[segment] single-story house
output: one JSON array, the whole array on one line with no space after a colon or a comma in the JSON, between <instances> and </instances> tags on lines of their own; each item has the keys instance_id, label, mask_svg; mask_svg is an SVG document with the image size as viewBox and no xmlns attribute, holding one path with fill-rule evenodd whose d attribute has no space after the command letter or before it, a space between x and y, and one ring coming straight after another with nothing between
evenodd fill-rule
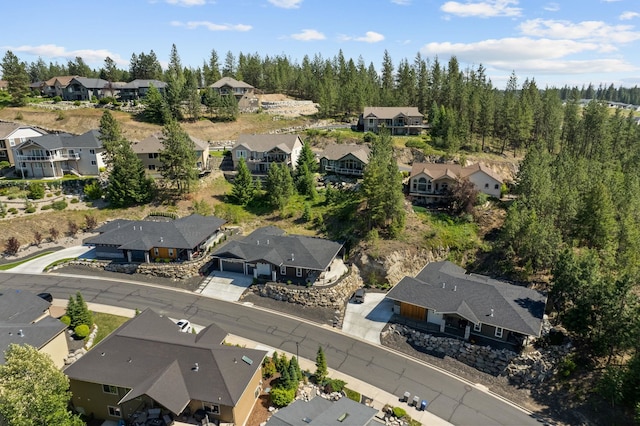
<instances>
[{"instance_id":1,"label":"single-story house","mask_svg":"<svg viewBox=\"0 0 640 426\"><path fill-rule=\"evenodd\" d=\"M405 319L412 321L420 327L470 340L476 336L484 341L494 341L516 348L529 339L540 337L547 297L538 291L500 281L481 275L468 273L462 268L449 261L428 263L415 277L405 277L389 291L386 297L394 301L394 313Z\"/></svg>"},{"instance_id":2,"label":"single-story house","mask_svg":"<svg viewBox=\"0 0 640 426\"><path fill-rule=\"evenodd\" d=\"M500 198L503 181L501 177L490 168L480 163L464 167L458 164L426 163L413 163L409 179L409 196L416 204L431 204L439 202L446 194L449 188L461 179L469 179L478 191L493 197Z\"/></svg>"},{"instance_id":3,"label":"single-story house","mask_svg":"<svg viewBox=\"0 0 640 426\"><path fill-rule=\"evenodd\" d=\"M338 271L347 271L342 260L343 244L320 238L297 235L287 235L282 229L271 226L256 229L246 237L228 242L213 253L213 258L217 260L217 268L222 271L235 272L256 277L265 277L273 281L325 282Z\"/></svg>"},{"instance_id":4,"label":"single-story house","mask_svg":"<svg viewBox=\"0 0 640 426\"><path fill-rule=\"evenodd\" d=\"M155 133L142 140L131 144L132 149L143 164L148 173L158 175L162 165L160 158L164 146L162 142L163 137L161 133ZM194 165L200 174L203 174L210 171L209 143L200 139L190 136L195 145L196 161Z\"/></svg>"},{"instance_id":5,"label":"single-story house","mask_svg":"<svg viewBox=\"0 0 640 426\"><path fill-rule=\"evenodd\" d=\"M221 344L227 333L213 323L196 334L182 333L172 320L151 310L147 309L124 324L63 371L70 378L71 403L75 411L101 420L122 421L132 424L171 424L173 420L189 422L206 417L215 424L226 423L241 425L246 422L261 391L261 362L268 352ZM157 418L157 423L146 423Z\"/></svg>"},{"instance_id":6,"label":"single-story house","mask_svg":"<svg viewBox=\"0 0 640 426\"><path fill-rule=\"evenodd\" d=\"M95 230L99 235L85 239L82 244L95 247L97 258L131 262L148 262L159 259L174 260L190 260L204 253L214 243L221 233L221 227L226 221L217 217L192 214L192 215L169 221L131 220L120 219L109 222L99 227Z\"/></svg>"},{"instance_id":7,"label":"single-story house","mask_svg":"<svg viewBox=\"0 0 640 426\"><path fill-rule=\"evenodd\" d=\"M370 150L368 145L360 144L331 144L326 146L324 150L319 154L320 172L325 173L332 173L338 175L361 177L363 176L364 170L369 161Z\"/></svg>"},{"instance_id":8,"label":"single-story house","mask_svg":"<svg viewBox=\"0 0 640 426\"><path fill-rule=\"evenodd\" d=\"M11 165L15 165L13 151L13 147L25 141L30 138L36 138L48 133L47 132L38 128L17 123L5 122L0 122L0 162L5 161L9 162Z\"/></svg>"},{"instance_id":9,"label":"single-story house","mask_svg":"<svg viewBox=\"0 0 640 426\"><path fill-rule=\"evenodd\" d=\"M383 128L387 129L391 135L418 135L426 128L423 114L419 112L418 107L365 107L359 119L360 124L365 132L369 131L377 133Z\"/></svg>"},{"instance_id":10,"label":"single-story house","mask_svg":"<svg viewBox=\"0 0 640 426\"><path fill-rule=\"evenodd\" d=\"M270 164L275 163L284 164L295 170L303 145L302 139L298 135L284 134L241 134L231 150L234 169L236 169L240 158L244 158L250 171L254 173L263 174L267 174Z\"/></svg>"},{"instance_id":11,"label":"single-story house","mask_svg":"<svg viewBox=\"0 0 640 426\"><path fill-rule=\"evenodd\" d=\"M56 366L61 369L64 364L64 359L68 354L69 350L65 332L67 326L57 319L52 317L49 310L50 306L49 302L28 291L18 290L5 288L0 290L0 350L1 354L12 344L25 344L35 347L40 352L49 355ZM0 363L4 363L5 359L4 354L0 358Z\"/></svg>"},{"instance_id":12,"label":"single-story house","mask_svg":"<svg viewBox=\"0 0 640 426\"><path fill-rule=\"evenodd\" d=\"M13 148L16 172L19 176L39 178L60 178L66 173L74 174L78 176L95 176L99 174L100 168L104 167L102 142L98 130L91 130L80 135L73 135L64 133L43 135L38 137L31 137Z\"/></svg>"},{"instance_id":13,"label":"single-story house","mask_svg":"<svg viewBox=\"0 0 640 426\"><path fill-rule=\"evenodd\" d=\"M381 423L374 419L378 410L345 397L333 401L317 396L307 401L299 399L294 401L289 405L278 410L268 419L265 426L341 426L345 425L354 426L369 426L380 425Z\"/></svg>"}]
</instances>

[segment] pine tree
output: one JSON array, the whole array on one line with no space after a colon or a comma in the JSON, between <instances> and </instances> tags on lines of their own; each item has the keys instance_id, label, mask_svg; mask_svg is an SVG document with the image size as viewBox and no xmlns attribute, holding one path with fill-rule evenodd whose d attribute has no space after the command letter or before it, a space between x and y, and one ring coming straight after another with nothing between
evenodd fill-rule
<instances>
[{"instance_id":1,"label":"pine tree","mask_svg":"<svg viewBox=\"0 0 640 426\"><path fill-rule=\"evenodd\" d=\"M163 145L163 149L160 153L160 160L162 164L161 173L163 177L170 185L175 187L180 194L189 192L192 184L197 178L197 171L195 167L196 161L196 148L194 142L175 120L172 120L163 127L163 137L161 141Z\"/></svg>"},{"instance_id":2,"label":"pine tree","mask_svg":"<svg viewBox=\"0 0 640 426\"><path fill-rule=\"evenodd\" d=\"M303 378L302 370L301 370L297 357L293 356L290 361L290 368L291 368L295 371L296 377L298 382L302 380Z\"/></svg>"},{"instance_id":3,"label":"pine tree","mask_svg":"<svg viewBox=\"0 0 640 426\"><path fill-rule=\"evenodd\" d=\"M267 176L265 186L268 201L271 205L279 210L282 214L294 191L293 179L292 178L289 167L274 162L270 167Z\"/></svg>"},{"instance_id":4,"label":"pine tree","mask_svg":"<svg viewBox=\"0 0 640 426\"><path fill-rule=\"evenodd\" d=\"M84 324L90 327L93 325L93 314L89 309L80 292L78 291L76 294L75 307L77 310L76 318L72 318L72 327Z\"/></svg>"},{"instance_id":5,"label":"pine tree","mask_svg":"<svg viewBox=\"0 0 640 426\"><path fill-rule=\"evenodd\" d=\"M165 124L169 119L169 113L166 101L165 100L159 90L151 83L144 100L146 106L143 114L146 121L157 124Z\"/></svg>"},{"instance_id":6,"label":"pine tree","mask_svg":"<svg viewBox=\"0 0 640 426\"><path fill-rule=\"evenodd\" d=\"M70 326L73 325L73 327L75 327L74 322L74 317L75 319L78 315L79 310L77 305L76 300L73 296L70 295L68 301L65 313L65 315L69 317L71 321Z\"/></svg>"},{"instance_id":7,"label":"pine tree","mask_svg":"<svg viewBox=\"0 0 640 426\"><path fill-rule=\"evenodd\" d=\"M109 110L105 110L101 118L99 127L100 139L105 150L105 159L108 165L112 165L114 156L119 146L122 142L123 137L120 125Z\"/></svg>"},{"instance_id":8,"label":"pine tree","mask_svg":"<svg viewBox=\"0 0 640 426\"><path fill-rule=\"evenodd\" d=\"M326 378L328 373L327 364L324 352L321 346L319 346L316 357L316 361L315 366L316 364L315 380L317 384L323 384Z\"/></svg>"},{"instance_id":9,"label":"pine tree","mask_svg":"<svg viewBox=\"0 0 640 426\"><path fill-rule=\"evenodd\" d=\"M237 173L234 180L231 195L233 202L240 205L245 206L253 199L256 191L256 186L253 178L243 157L239 161L237 168Z\"/></svg>"},{"instance_id":10,"label":"pine tree","mask_svg":"<svg viewBox=\"0 0 640 426\"><path fill-rule=\"evenodd\" d=\"M26 63L20 62L17 56L10 50L8 50L0 63L0 67L2 68L2 79L7 81L7 91L11 96L13 105L21 106L26 104L26 99L30 92L29 85L30 81Z\"/></svg>"},{"instance_id":11,"label":"pine tree","mask_svg":"<svg viewBox=\"0 0 640 426\"><path fill-rule=\"evenodd\" d=\"M137 204L149 202L153 197L155 192L155 185L152 179L147 176L142 162L133 151L129 142L125 140L123 140L112 160L112 168L110 173L106 191L106 196L110 203L114 207L128 207Z\"/></svg>"}]
</instances>

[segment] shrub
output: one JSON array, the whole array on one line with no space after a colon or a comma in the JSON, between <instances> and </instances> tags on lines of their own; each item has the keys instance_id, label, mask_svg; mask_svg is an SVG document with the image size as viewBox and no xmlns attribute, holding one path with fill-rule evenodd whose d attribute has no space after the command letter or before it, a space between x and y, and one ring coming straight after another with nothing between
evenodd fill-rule
<instances>
[{"instance_id":1,"label":"shrub","mask_svg":"<svg viewBox=\"0 0 640 426\"><path fill-rule=\"evenodd\" d=\"M80 106L81 104L82 103L78 100L77 100L73 102L73 105L76 106Z\"/></svg>"},{"instance_id":2,"label":"shrub","mask_svg":"<svg viewBox=\"0 0 640 426\"><path fill-rule=\"evenodd\" d=\"M68 232L69 236L74 236L78 233L79 229L79 228L78 224L74 221L73 220L69 220L68 223Z\"/></svg>"},{"instance_id":3,"label":"shrub","mask_svg":"<svg viewBox=\"0 0 640 426\"><path fill-rule=\"evenodd\" d=\"M42 207L41 205L41 210L49 210L53 207L50 205L43 205Z\"/></svg>"},{"instance_id":4,"label":"shrub","mask_svg":"<svg viewBox=\"0 0 640 426\"><path fill-rule=\"evenodd\" d=\"M31 205L28 207L26 207L25 212L26 213L34 213L36 211L36 207L35 205Z\"/></svg>"},{"instance_id":5,"label":"shrub","mask_svg":"<svg viewBox=\"0 0 640 426\"><path fill-rule=\"evenodd\" d=\"M415 148L423 150L427 147L427 144L423 141L419 139L409 139L405 144L406 147L411 148Z\"/></svg>"},{"instance_id":6,"label":"shrub","mask_svg":"<svg viewBox=\"0 0 640 426\"><path fill-rule=\"evenodd\" d=\"M57 111L56 116L56 121L60 121L65 119L65 115L63 111Z\"/></svg>"},{"instance_id":7,"label":"shrub","mask_svg":"<svg viewBox=\"0 0 640 426\"><path fill-rule=\"evenodd\" d=\"M74 198L69 201L73 204L79 203L79 199L78 198Z\"/></svg>"},{"instance_id":8,"label":"shrub","mask_svg":"<svg viewBox=\"0 0 640 426\"><path fill-rule=\"evenodd\" d=\"M75 327L74 332L77 337L81 339L85 339L90 333L90 329L88 325L84 324L82 324Z\"/></svg>"},{"instance_id":9,"label":"shrub","mask_svg":"<svg viewBox=\"0 0 640 426\"><path fill-rule=\"evenodd\" d=\"M60 318L60 320L61 322L68 326L69 326L71 322L71 318L67 315L65 315Z\"/></svg>"},{"instance_id":10,"label":"shrub","mask_svg":"<svg viewBox=\"0 0 640 426\"><path fill-rule=\"evenodd\" d=\"M55 242L58 238L59 236L59 232L57 228L53 227L49 229L50 237L51 235L51 240Z\"/></svg>"},{"instance_id":11,"label":"shrub","mask_svg":"<svg viewBox=\"0 0 640 426\"><path fill-rule=\"evenodd\" d=\"M392 411L394 416L397 418L402 418L406 416L407 415L406 410L400 407L393 407Z\"/></svg>"},{"instance_id":12,"label":"shrub","mask_svg":"<svg viewBox=\"0 0 640 426\"><path fill-rule=\"evenodd\" d=\"M360 402L361 400L361 394L356 391L352 390L348 388L344 388L344 391L346 395L346 397L356 402Z\"/></svg>"},{"instance_id":13,"label":"shrub","mask_svg":"<svg viewBox=\"0 0 640 426\"><path fill-rule=\"evenodd\" d=\"M90 215L85 215L85 229L89 231L90 231L96 228L97 224L97 220L94 216Z\"/></svg>"},{"instance_id":14,"label":"shrub","mask_svg":"<svg viewBox=\"0 0 640 426\"><path fill-rule=\"evenodd\" d=\"M262 375L263 379L266 379L274 376L277 370L275 365L269 358L265 358L262 369Z\"/></svg>"},{"instance_id":15,"label":"shrub","mask_svg":"<svg viewBox=\"0 0 640 426\"><path fill-rule=\"evenodd\" d=\"M43 240L43 235L38 231L34 232L34 243L39 247Z\"/></svg>"},{"instance_id":16,"label":"shrub","mask_svg":"<svg viewBox=\"0 0 640 426\"><path fill-rule=\"evenodd\" d=\"M341 392L344 388L346 384L346 382L342 380L338 379L331 379L327 382L326 386L326 390L330 393L335 392Z\"/></svg>"},{"instance_id":17,"label":"shrub","mask_svg":"<svg viewBox=\"0 0 640 426\"><path fill-rule=\"evenodd\" d=\"M22 120L23 118L23 114L20 112L19 112L15 115L15 119L18 120Z\"/></svg>"},{"instance_id":18,"label":"shrub","mask_svg":"<svg viewBox=\"0 0 640 426\"><path fill-rule=\"evenodd\" d=\"M51 205L54 210L60 211L66 209L66 208L68 205L66 201L64 200L56 200L58 201L54 201Z\"/></svg>"},{"instance_id":19,"label":"shrub","mask_svg":"<svg viewBox=\"0 0 640 426\"><path fill-rule=\"evenodd\" d=\"M8 212L12 214L17 214L18 212L17 208L13 207L12 207L8 209Z\"/></svg>"},{"instance_id":20,"label":"shrub","mask_svg":"<svg viewBox=\"0 0 640 426\"><path fill-rule=\"evenodd\" d=\"M372 132L368 131L363 136L364 143L365 142L369 143L371 142L375 139L376 135Z\"/></svg>"},{"instance_id":21,"label":"shrub","mask_svg":"<svg viewBox=\"0 0 640 426\"><path fill-rule=\"evenodd\" d=\"M10 237L5 243L5 252L10 255L14 255L18 252L20 248L20 244L19 240L15 237Z\"/></svg>"},{"instance_id":22,"label":"shrub","mask_svg":"<svg viewBox=\"0 0 640 426\"><path fill-rule=\"evenodd\" d=\"M96 103L98 102L98 98L94 95L91 96L91 101L92 103Z\"/></svg>"},{"instance_id":23,"label":"shrub","mask_svg":"<svg viewBox=\"0 0 640 426\"><path fill-rule=\"evenodd\" d=\"M278 407L283 407L288 405L294 400L295 394L295 389L288 389L276 387L277 388L272 388L270 393L272 405L273 404Z\"/></svg>"},{"instance_id":24,"label":"shrub","mask_svg":"<svg viewBox=\"0 0 640 426\"><path fill-rule=\"evenodd\" d=\"M52 193L48 193L47 192L46 197L49 198L53 197L53 194Z\"/></svg>"},{"instance_id":25,"label":"shrub","mask_svg":"<svg viewBox=\"0 0 640 426\"><path fill-rule=\"evenodd\" d=\"M95 181L91 183L84 186L83 191L86 196L91 200L96 200L101 198L103 194L103 193L102 189L97 181Z\"/></svg>"},{"instance_id":26,"label":"shrub","mask_svg":"<svg viewBox=\"0 0 640 426\"><path fill-rule=\"evenodd\" d=\"M62 101L62 100L61 96L56 96L52 99L53 101L53 103L58 103Z\"/></svg>"}]
</instances>

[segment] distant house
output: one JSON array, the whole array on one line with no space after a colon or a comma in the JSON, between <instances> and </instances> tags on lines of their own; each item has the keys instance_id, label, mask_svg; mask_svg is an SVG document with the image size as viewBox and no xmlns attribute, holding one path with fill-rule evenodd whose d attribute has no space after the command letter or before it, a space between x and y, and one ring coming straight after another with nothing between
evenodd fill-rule
<instances>
[{"instance_id":1,"label":"distant house","mask_svg":"<svg viewBox=\"0 0 640 426\"><path fill-rule=\"evenodd\" d=\"M133 142L131 146L134 152L141 161L148 172L152 174L159 174L162 164L160 160L161 152L164 148L162 141L163 137L161 133L156 133L138 142ZM194 165L200 174L210 171L209 146L208 142L189 136L195 145L196 161Z\"/></svg>"},{"instance_id":2,"label":"distant house","mask_svg":"<svg viewBox=\"0 0 640 426\"><path fill-rule=\"evenodd\" d=\"M423 114L415 107L366 107L360 118L361 123L365 132L369 131L377 133L383 128L387 129L391 135L418 135L425 127Z\"/></svg>"},{"instance_id":3,"label":"distant house","mask_svg":"<svg viewBox=\"0 0 640 426\"><path fill-rule=\"evenodd\" d=\"M10 344L25 344L35 347L40 352L49 355L58 369L63 367L65 358L68 354L69 350L65 333L67 326L56 318L51 317L49 311L50 303L34 294L27 291L5 288L0 291L0 353L4 353ZM5 360L4 356L0 356L0 363L4 364Z\"/></svg>"},{"instance_id":4,"label":"distant house","mask_svg":"<svg viewBox=\"0 0 640 426\"><path fill-rule=\"evenodd\" d=\"M37 83L38 87L40 91L43 96L52 97L59 96L63 99L63 93L73 78L78 76L57 76L49 79L45 81ZM34 88L35 84L30 87Z\"/></svg>"},{"instance_id":5,"label":"distant house","mask_svg":"<svg viewBox=\"0 0 640 426\"><path fill-rule=\"evenodd\" d=\"M158 425L173 424L173 420L193 424L245 424L262 390L261 364L268 352L223 344L227 333L212 323L197 334L180 332L177 326L168 317L147 309L124 324L63 371L70 378L71 402L76 412L82 413L97 419L136 425Z\"/></svg>"},{"instance_id":6,"label":"distant house","mask_svg":"<svg viewBox=\"0 0 640 426\"><path fill-rule=\"evenodd\" d=\"M434 331L459 337L468 340L475 337L487 341L493 341L516 348L529 338L540 336L547 297L540 292L524 287L495 280L485 276L467 273L464 269L448 261L428 263L416 277L405 277L385 296L394 301L394 313L421 327Z\"/></svg>"},{"instance_id":7,"label":"distant house","mask_svg":"<svg viewBox=\"0 0 640 426\"><path fill-rule=\"evenodd\" d=\"M429 204L438 203L452 186L461 179L469 179L478 191L497 198L501 197L502 178L485 165L478 163L464 167L458 164L424 163L413 163L409 179L409 197L417 204Z\"/></svg>"},{"instance_id":8,"label":"distant house","mask_svg":"<svg viewBox=\"0 0 640 426\"><path fill-rule=\"evenodd\" d=\"M213 253L213 258L217 260L217 268L222 271L242 273L256 277L265 277L273 281L305 281L309 283L326 280L336 270L345 270L341 254L344 246L340 243L320 238L297 235L288 235L281 229L274 227L263 227L256 230L244 238L231 241L221 247Z\"/></svg>"},{"instance_id":9,"label":"distant house","mask_svg":"<svg viewBox=\"0 0 640 426\"><path fill-rule=\"evenodd\" d=\"M31 137L13 148L13 153L16 166L16 174L23 177L48 178L61 178L66 172L80 176L94 176L99 174L100 167L104 167L102 143L99 138L99 131L91 130L80 135L60 134L48 134L38 137Z\"/></svg>"},{"instance_id":10,"label":"distant house","mask_svg":"<svg viewBox=\"0 0 640 426\"><path fill-rule=\"evenodd\" d=\"M341 426L345 425L354 426L371 426L380 425L381 423L374 419L378 410L345 397L340 398L336 402L317 396L308 401L298 399L294 401L289 405L278 410L272 415L266 423L266 426Z\"/></svg>"},{"instance_id":11,"label":"distant house","mask_svg":"<svg viewBox=\"0 0 640 426\"><path fill-rule=\"evenodd\" d=\"M254 94L256 88L245 82L236 80L230 77L224 77L209 86L218 94L221 96L226 96L233 95L238 103L238 106L241 111L253 107L257 107L257 101Z\"/></svg>"},{"instance_id":12,"label":"distant house","mask_svg":"<svg viewBox=\"0 0 640 426\"><path fill-rule=\"evenodd\" d=\"M121 101L127 101L137 100L145 98L148 91L151 86L154 86L160 93L164 93L167 83L153 79L136 79L127 83L117 83L118 95Z\"/></svg>"},{"instance_id":13,"label":"distant house","mask_svg":"<svg viewBox=\"0 0 640 426\"><path fill-rule=\"evenodd\" d=\"M106 223L95 230L99 235L85 239L82 244L96 247L96 258L133 262L149 262L156 259L181 260L191 260L205 253L219 235L225 220L210 216L193 215L169 221L131 220L119 219Z\"/></svg>"},{"instance_id":14,"label":"distant house","mask_svg":"<svg viewBox=\"0 0 640 426\"><path fill-rule=\"evenodd\" d=\"M0 122L0 162L5 161L9 162L12 166L15 165L13 149L16 146L30 138L36 138L48 133L43 130L30 126L7 122Z\"/></svg>"},{"instance_id":15,"label":"distant house","mask_svg":"<svg viewBox=\"0 0 640 426\"><path fill-rule=\"evenodd\" d=\"M8 90L8 81L6 80L0 80L0 91L4 91Z\"/></svg>"},{"instance_id":16,"label":"distant house","mask_svg":"<svg viewBox=\"0 0 640 426\"><path fill-rule=\"evenodd\" d=\"M320 172L325 173L331 173L339 175L362 177L366 166L369 160L370 150L367 145L353 144L331 144L326 146L322 153L319 154Z\"/></svg>"},{"instance_id":17,"label":"distant house","mask_svg":"<svg viewBox=\"0 0 640 426\"><path fill-rule=\"evenodd\" d=\"M106 96L115 96L115 89L109 81L98 78L74 77L62 92L63 100L70 101L90 101L93 97L100 99Z\"/></svg>"},{"instance_id":18,"label":"distant house","mask_svg":"<svg viewBox=\"0 0 640 426\"><path fill-rule=\"evenodd\" d=\"M303 141L299 136L288 134L259 134L255 135L241 134L231 150L234 168L237 168L240 158L244 158L250 171L256 173L263 174L267 173L271 164L277 163L286 165L292 169L295 169L303 146Z\"/></svg>"}]
</instances>

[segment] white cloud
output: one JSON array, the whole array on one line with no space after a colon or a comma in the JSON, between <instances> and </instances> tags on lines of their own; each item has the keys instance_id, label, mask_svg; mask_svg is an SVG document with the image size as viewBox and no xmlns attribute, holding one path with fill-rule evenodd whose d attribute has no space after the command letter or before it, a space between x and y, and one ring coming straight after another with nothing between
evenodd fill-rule
<instances>
[{"instance_id":1,"label":"white cloud","mask_svg":"<svg viewBox=\"0 0 640 426\"><path fill-rule=\"evenodd\" d=\"M628 11L624 11L619 17L620 20L631 20L631 19L640 17L640 13L636 12Z\"/></svg>"},{"instance_id":2,"label":"white cloud","mask_svg":"<svg viewBox=\"0 0 640 426\"><path fill-rule=\"evenodd\" d=\"M406 6L404 5L409 5L411 4L411 0L391 0L392 3L399 5Z\"/></svg>"},{"instance_id":3,"label":"white cloud","mask_svg":"<svg viewBox=\"0 0 640 426\"><path fill-rule=\"evenodd\" d=\"M129 65L129 60L121 59L120 55L105 49L88 49L68 50L64 47L51 44L34 46L26 45L6 48L15 52L22 52L28 54L45 58L60 58L72 60L80 56L86 63L98 64L102 65L103 61L107 56L114 60L119 65Z\"/></svg>"},{"instance_id":4,"label":"white cloud","mask_svg":"<svg viewBox=\"0 0 640 426\"><path fill-rule=\"evenodd\" d=\"M560 10L560 6L558 3L552 2L554 3L548 3L548 4L544 6L544 10L548 11L555 12Z\"/></svg>"},{"instance_id":5,"label":"white cloud","mask_svg":"<svg viewBox=\"0 0 640 426\"><path fill-rule=\"evenodd\" d=\"M177 5L187 7L196 6L200 6L206 4L206 0L165 0L167 4Z\"/></svg>"},{"instance_id":6,"label":"white cloud","mask_svg":"<svg viewBox=\"0 0 640 426\"><path fill-rule=\"evenodd\" d=\"M518 0L484 0L486 1L475 2L469 1L462 3L455 1L449 1L443 4L440 8L442 12L462 17L479 17L483 18L494 17L500 17L504 16L511 17L520 16L522 9L517 7L509 7L518 4Z\"/></svg>"},{"instance_id":7,"label":"white cloud","mask_svg":"<svg viewBox=\"0 0 640 426\"><path fill-rule=\"evenodd\" d=\"M316 30L312 29L305 29L298 33L292 34L291 37L296 40L305 41L323 40L326 38L324 34Z\"/></svg>"},{"instance_id":8,"label":"white cloud","mask_svg":"<svg viewBox=\"0 0 640 426\"><path fill-rule=\"evenodd\" d=\"M640 32L632 30L634 27L630 25L609 25L601 21L585 21L577 23L561 20L551 20L536 19L523 22L519 27L522 34L527 36L544 37L559 39L582 40L603 43L628 43L640 39Z\"/></svg>"},{"instance_id":9,"label":"white cloud","mask_svg":"<svg viewBox=\"0 0 640 426\"><path fill-rule=\"evenodd\" d=\"M376 43L382 41L385 37L381 34L376 32L370 31L366 31L365 36L357 37L353 38L353 40L362 42L371 43Z\"/></svg>"},{"instance_id":10,"label":"white cloud","mask_svg":"<svg viewBox=\"0 0 640 426\"><path fill-rule=\"evenodd\" d=\"M271 4L277 7L287 9L292 9L299 8L303 0L268 0Z\"/></svg>"},{"instance_id":11,"label":"white cloud","mask_svg":"<svg viewBox=\"0 0 640 426\"><path fill-rule=\"evenodd\" d=\"M251 30L253 26L242 24L218 24L207 21L189 21L185 22L177 21L171 21L169 25L179 27L184 27L188 29L196 29L200 27L203 27L211 31L237 31L242 32Z\"/></svg>"}]
</instances>

